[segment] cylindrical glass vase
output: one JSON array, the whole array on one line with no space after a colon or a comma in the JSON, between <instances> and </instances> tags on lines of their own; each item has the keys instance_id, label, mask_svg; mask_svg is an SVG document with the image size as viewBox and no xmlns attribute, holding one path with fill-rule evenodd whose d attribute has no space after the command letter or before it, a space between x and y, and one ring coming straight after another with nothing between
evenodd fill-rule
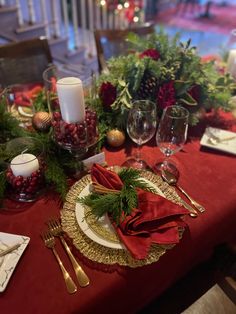
<instances>
[{"instance_id":1,"label":"cylindrical glass vase","mask_svg":"<svg viewBox=\"0 0 236 314\"><path fill-rule=\"evenodd\" d=\"M30 202L34 201L42 194L45 183L44 180L44 172L46 167L43 156L43 144L38 139L30 137L24 137L14 139L8 142L5 149L7 156L9 156L9 163L6 172L6 179L8 183L7 190L7 195L12 199L17 201L26 202Z\"/></svg>"},{"instance_id":2,"label":"cylindrical glass vase","mask_svg":"<svg viewBox=\"0 0 236 314\"><path fill-rule=\"evenodd\" d=\"M85 155L89 147L95 144L98 140L97 119L96 113L86 107L85 103L83 82L78 76L68 76L67 72L60 71L56 66L52 66L44 71L43 75L46 92L49 111L51 115L53 131L53 137L56 143L61 147L73 153L78 157L81 156L81 159Z\"/></svg>"}]
</instances>

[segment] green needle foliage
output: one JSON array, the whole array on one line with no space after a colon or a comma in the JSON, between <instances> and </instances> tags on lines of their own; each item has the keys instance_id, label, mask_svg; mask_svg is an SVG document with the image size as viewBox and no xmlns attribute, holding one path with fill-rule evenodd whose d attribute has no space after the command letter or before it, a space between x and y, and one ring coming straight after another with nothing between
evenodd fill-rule
<instances>
[{"instance_id":1,"label":"green needle foliage","mask_svg":"<svg viewBox=\"0 0 236 314\"><path fill-rule=\"evenodd\" d=\"M7 183L5 173L7 166L15 155L17 154L12 151L7 150L7 142L15 138L22 137L30 137L39 140L43 145L44 149L43 153L46 164L45 177L47 185L53 187L60 195L63 201L68 190L67 177L66 170L83 170L83 163L73 158L70 152L60 149L53 140L52 135L52 130L50 129L48 133L43 133L34 131L30 131L21 127L20 122L7 111L6 99L3 96L0 100L0 144L0 168L0 199L3 199L7 190ZM41 92L36 99L38 103L38 109L43 110L45 104L39 102L43 100ZM35 147L31 147L30 150L37 155L39 151L39 149L36 144ZM21 152L17 152L18 155Z\"/></svg>"},{"instance_id":2,"label":"green needle foliage","mask_svg":"<svg viewBox=\"0 0 236 314\"><path fill-rule=\"evenodd\" d=\"M125 216L131 214L133 208L137 208L138 204L138 201L136 189L138 188L155 193L157 191L147 183L147 182L140 178L140 171L132 168L122 169L118 174L122 181L124 185L119 193L108 193L103 195L93 192L87 196L82 198L76 199L82 204L90 207L93 214L97 217L102 217L106 213L111 216L115 223L119 224L121 220L125 218Z\"/></svg>"}]
</instances>

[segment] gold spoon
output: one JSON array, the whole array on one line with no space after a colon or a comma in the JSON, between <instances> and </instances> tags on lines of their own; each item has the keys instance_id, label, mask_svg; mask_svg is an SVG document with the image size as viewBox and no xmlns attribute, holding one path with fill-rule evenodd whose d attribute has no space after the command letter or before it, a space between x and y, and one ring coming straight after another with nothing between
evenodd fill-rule
<instances>
[{"instance_id":1,"label":"gold spoon","mask_svg":"<svg viewBox=\"0 0 236 314\"><path fill-rule=\"evenodd\" d=\"M167 170L163 170L162 173L162 177L169 185L173 185L174 186L186 196L194 207L199 210L199 212L203 213L205 210L205 208L199 204L188 195L177 183L177 178L171 173ZM194 212L196 213L195 209Z\"/></svg>"}]
</instances>

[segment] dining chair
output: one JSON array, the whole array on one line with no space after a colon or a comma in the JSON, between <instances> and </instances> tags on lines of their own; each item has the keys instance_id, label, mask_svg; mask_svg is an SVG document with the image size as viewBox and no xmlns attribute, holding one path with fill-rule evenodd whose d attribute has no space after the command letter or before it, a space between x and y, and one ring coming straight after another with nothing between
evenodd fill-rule
<instances>
[{"instance_id":1,"label":"dining chair","mask_svg":"<svg viewBox=\"0 0 236 314\"><path fill-rule=\"evenodd\" d=\"M40 37L32 39L18 42L14 42L6 45L0 46L0 87L4 88L10 85L31 83L43 81L42 76L43 72L52 62L52 58L50 50L47 39L44 37Z\"/></svg>"},{"instance_id":2,"label":"dining chair","mask_svg":"<svg viewBox=\"0 0 236 314\"><path fill-rule=\"evenodd\" d=\"M124 29L120 30L110 29L95 30L94 33L97 52L99 71L108 71L106 62L109 58L118 56L127 53L129 48L128 42L125 40L129 33L132 32L142 37L155 32L154 24L150 23L146 23L140 26L133 28Z\"/></svg>"}]
</instances>

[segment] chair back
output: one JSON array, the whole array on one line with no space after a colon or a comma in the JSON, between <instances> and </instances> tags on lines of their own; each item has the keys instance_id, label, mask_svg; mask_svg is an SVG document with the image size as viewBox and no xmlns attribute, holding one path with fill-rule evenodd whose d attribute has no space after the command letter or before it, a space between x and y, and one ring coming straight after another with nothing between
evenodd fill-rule
<instances>
[{"instance_id":1,"label":"chair back","mask_svg":"<svg viewBox=\"0 0 236 314\"><path fill-rule=\"evenodd\" d=\"M24 41L11 43L0 47L0 87L4 88L10 85L31 83L43 81L42 76L43 72L52 62L52 58L50 50L47 39L45 37L36 38Z\"/></svg>"},{"instance_id":2,"label":"chair back","mask_svg":"<svg viewBox=\"0 0 236 314\"><path fill-rule=\"evenodd\" d=\"M107 71L107 67L106 62L109 58L118 56L126 54L129 47L128 43L125 40L129 33L133 32L142 37L155 32L154 24L150 23L145 23L144 25L134 28L119 30L108 29L104 30L95 30L94 34L95 38L96 45L97 51L98 63L100 72L103 71Z\"/></svg>"}]
</instances>

